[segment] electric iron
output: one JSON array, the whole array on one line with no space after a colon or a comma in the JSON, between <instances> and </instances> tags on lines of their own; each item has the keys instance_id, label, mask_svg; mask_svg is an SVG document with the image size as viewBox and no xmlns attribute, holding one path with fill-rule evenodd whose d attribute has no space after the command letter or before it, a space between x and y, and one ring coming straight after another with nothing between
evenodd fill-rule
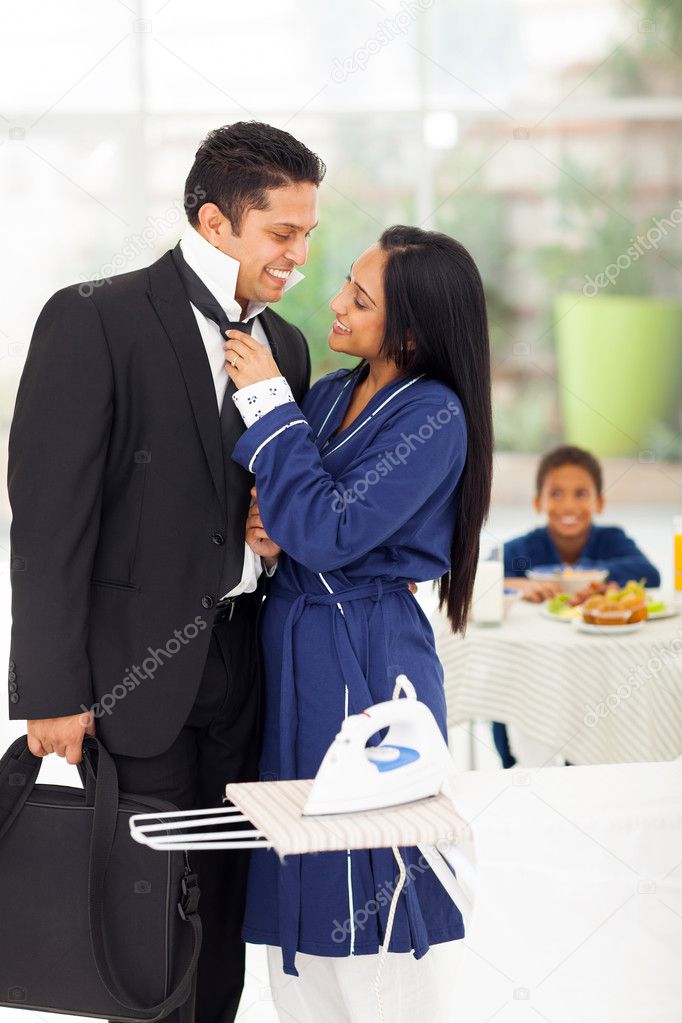
<instances>
[{"instance_id":1,"label":"electric iron","mask_svg":"<svg viewBox=\"0 0 682 1023\"><path fill-rule=\"evenodd\" d=\"M413 684L403 674L396 680L396 690L402 689L408 697L382 702L346 719L321 763L303 811L308 816L357 812L394 806L433 796L446 789L447 778L455 771L452 758L432 713L426 705L417 699ZM386 728L388 733L379 745L366 746L371 736Z\"/></svg>"}]
</instances>

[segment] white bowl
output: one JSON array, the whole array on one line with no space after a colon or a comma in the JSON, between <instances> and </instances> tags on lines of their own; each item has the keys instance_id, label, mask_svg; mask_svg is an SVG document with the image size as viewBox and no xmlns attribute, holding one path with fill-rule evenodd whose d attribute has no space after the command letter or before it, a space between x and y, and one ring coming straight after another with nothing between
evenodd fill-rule
<instances>
[{"instance_id":1,"label":"white bowl","mask_svg":"<svg viewBox=\"0 0 682 1023\"><path fill-rule=\"evenodd\" d=\"M587 587L592 582L604 582L609 574L607 569L577 568L562 568L558 566L552 566L533 570L527 570L526 577L534 581L549 582L555 582L559 584L562 592L572 595L576 594Z\"/></svg>"}]
</instances>

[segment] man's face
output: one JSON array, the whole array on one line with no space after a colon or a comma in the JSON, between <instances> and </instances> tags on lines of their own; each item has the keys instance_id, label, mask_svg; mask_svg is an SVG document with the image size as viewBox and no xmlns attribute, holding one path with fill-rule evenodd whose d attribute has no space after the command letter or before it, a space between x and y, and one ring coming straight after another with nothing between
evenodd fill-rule
<instances>
[{"instance_id":1,"label":"man's face","mask_svg":"<svg viewBox=\"0 0 682 1023\"><path fill-rule=\"evenodd\" d=\"M317 187L311 183L300 183L267 190L268 208L264 210L250 209L243 215L239 236L234 235L229 221L223 217L217 228L217 248L240 262L235 297L244 306L250 301L272 303L280 300L287 280L292 270L306 263L310 233L317 225Z\"/></svg>"}]
</instances>

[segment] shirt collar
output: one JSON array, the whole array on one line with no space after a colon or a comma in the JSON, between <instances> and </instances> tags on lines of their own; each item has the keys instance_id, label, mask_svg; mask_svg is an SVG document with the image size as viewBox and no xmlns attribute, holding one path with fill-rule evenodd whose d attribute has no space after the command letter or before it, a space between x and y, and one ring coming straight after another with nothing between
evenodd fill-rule
<instances>
[{"instance_id":1,"label":"shirt collar","mask_svg":"<svg viewBox=\"0 0 682 1023\"><path fill-rule=\"evenodd\" d=\"M261 314L268 304L253 301L249 302L243 318L241 308L235 297L236 284L240 265L239 261L221 251L205 239L192 225L188 224L180 238L180 246L185 260L213 294L230 320L245 322ZM284 293L304 279L304 275L294 268L283 288Z\"/></svg>"}]
</instances>

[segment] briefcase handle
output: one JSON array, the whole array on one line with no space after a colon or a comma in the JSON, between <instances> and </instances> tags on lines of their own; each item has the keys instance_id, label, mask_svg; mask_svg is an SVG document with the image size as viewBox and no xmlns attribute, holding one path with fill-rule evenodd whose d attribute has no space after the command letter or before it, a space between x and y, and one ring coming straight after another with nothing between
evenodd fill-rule
<instances>
[{"instance_id":1,"label":"briefcase handle","mask_svg":"<svg viewBox=\"0 0 682 1023\"><path fill-rule=\"evenodd\" d=\"M200 952L202 931L200 919L195 911L180 914L193 931L192 954L184 974L167 998L153 1006L139 1006L128 994L115 977L108 956L104 939L103 905L105 880L116 828L119 803L118 778L114 761L97 737L85 735L83 743L83 760L86 767L79 773L85 782L85 803L93 806L93 821L90 848L88 894L90 937L93 953L100 979L111 996L122 1008L143 1014L148 1023L162 1019L185 1001L189 995L186 985L191 982ZM27 735L22 735L13 742L0 760L0 840L13 824L32 791L40 770L43 759L32 754L28 746Z\"/></svg>"}]
</instances>

